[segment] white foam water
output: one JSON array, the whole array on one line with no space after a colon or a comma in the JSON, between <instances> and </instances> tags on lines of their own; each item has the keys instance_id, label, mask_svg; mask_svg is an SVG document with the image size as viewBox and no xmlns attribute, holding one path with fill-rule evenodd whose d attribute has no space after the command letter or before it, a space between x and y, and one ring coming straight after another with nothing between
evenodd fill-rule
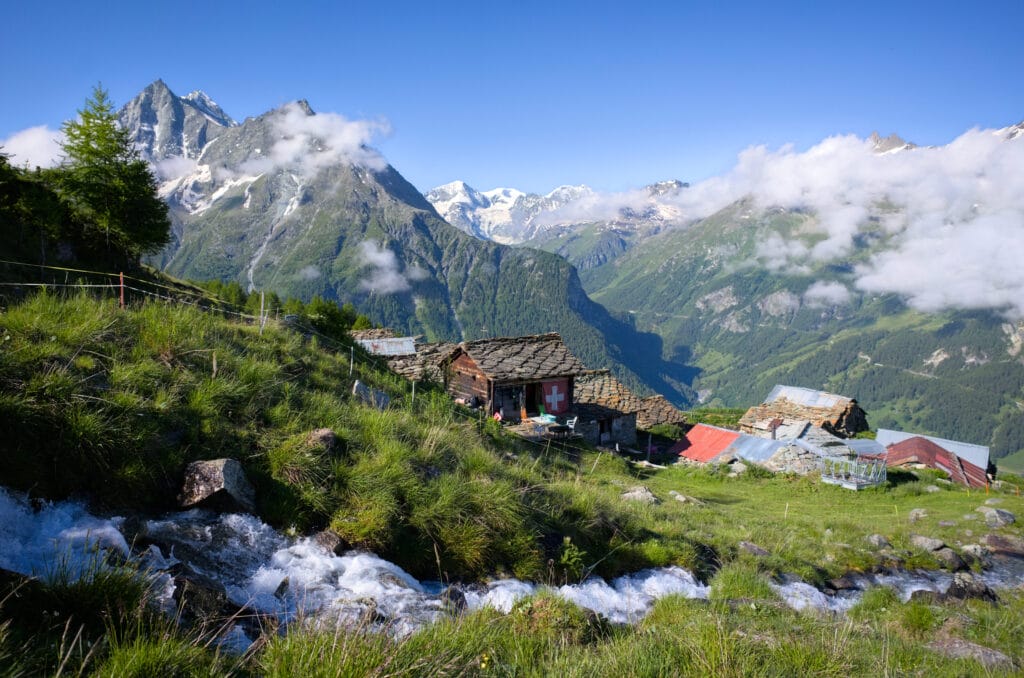
<instances>
[{"instance_id":1,"label":"white foam water","mask_svg":"<svg viewBox=\"0 0 1024 678\"><path fill-rule=\"evenodd\" d=\"M173 610L173 580L166 570L180 565L222 586L233 604L277 617L286 624L299 618L322 624L367 624L404 635L447 614L446 585L440 582L420 582L398 566L369 553L354 551L338 556L308 538L289 538L250 515L212 513L194 510L144 522L139 536L168 548L166 553L151 543L135 555L150 572L161 604ZM127 557L131 551L121 531L124 519L95 517L78 502L41 503L33 508L25 498L0 488L0 567L31 576L47 576L62 561L71 574L85 572L99 550ZM648 569L607 581L594 576L581 583L552 587L507 578L461 588L468 610L489 606L507 614L519 599L544 591L559 595L616 623L633 623L647 614L659 599L673 594L706 600L711 589L681 567ZM855 578L856 590L830 596L802 581L787 580L772 587L792 609L842 613L855 604L864 590L873 586L892 586L905 602L915 590L946 591L953 578L946 572L910 572L887 575L861 575ZM988 584L1004 587L1024 583L1024 570L989 570L982 576ZM224 647L237 649L249 641L241 629L231 629L225 634Z\"/></svg>"}]
</instances>

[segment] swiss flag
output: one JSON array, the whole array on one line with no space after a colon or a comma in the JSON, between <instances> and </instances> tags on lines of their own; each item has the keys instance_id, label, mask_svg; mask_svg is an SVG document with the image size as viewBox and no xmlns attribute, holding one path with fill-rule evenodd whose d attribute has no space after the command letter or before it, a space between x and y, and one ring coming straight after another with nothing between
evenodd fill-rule
<instances>
[{"instance_id":1,"label":"swiss flag","mask_svg":"<svg viewBox=\"0 0 1024 678\"><path fill-rule=\"evenodd\" d=\"M554 414L559 414L568 410L569 406L569 389L567 380L543 382L543 403L547 412Z\"/></svg>"}]
</instances>

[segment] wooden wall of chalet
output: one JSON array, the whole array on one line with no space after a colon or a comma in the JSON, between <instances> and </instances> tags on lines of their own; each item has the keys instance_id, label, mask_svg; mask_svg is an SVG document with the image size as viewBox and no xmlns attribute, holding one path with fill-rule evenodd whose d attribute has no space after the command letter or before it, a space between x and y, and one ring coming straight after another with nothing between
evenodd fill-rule
<instances>
[{"instance_id":1,"label":"wooden wall of chalet","mask_svg":"<svg viewBox=\"0 0 1024 678\"><path fill-rule=\"evenodd\" d=\"M468 354L462 353L450 364L448 387L449 393L455 397L469 400L476 396L486 402L489 398L488 379Z\"/></svg>"}]
</instances>

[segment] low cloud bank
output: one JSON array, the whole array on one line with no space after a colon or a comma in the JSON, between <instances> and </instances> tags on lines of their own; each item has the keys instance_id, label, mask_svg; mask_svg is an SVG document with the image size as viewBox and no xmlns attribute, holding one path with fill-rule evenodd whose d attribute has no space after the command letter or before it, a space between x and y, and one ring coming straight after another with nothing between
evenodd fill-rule
<instances>
[{"instance_id":1,"label":"low cloud bank","mask_svg":"<svg viewBox=\"0 0 1024 678\"><path fill-rule=\"evenodd\" d=\"M850 136L834 136L801 153L789 146L773 151L761 145L742 151L733 170L672 194L651 197L646 191L586 196L551 215L548 220L583 222L614 219L622 208L639 209L655 206L674 210L681 221L706 217L745 197L759 208L777 207L808 210L817 215L804 232L819 237L813 240L786 239L779 235L765 238L756 254L759 264L773 270L798 272L811 270L813 265L845 258L865 239L884 242L884 249L856 268L852 285L865 292L902 294L916 308L928 311L947 309L992 309L1020 319L1024 312L1024 134L1010 140L1005 130L970 130L946 146L909 149L879 154L872 141ZM837 288L816 287L818 301L844 297Z\"/></svg>"},{"instance_id":2,"label":"low cloud bank","mask_svg":"<svg viewBox=\"0 0 1024 678\"><path fill-rule=\"evenodd\" d=\"M360 252L363 262L363 266L370 268L369 275L360 282L361 288L377 294L388 294L407 291L411 288L411 281L422 280L429 276L428 272L416 265L408 266L403 273L401 269L401 264L394 252L372 241L365 241L360 244Z\"/></svg>"},{"instance_id":3,"label":"low cloud bank","mask_svg":"<svg viewBox=\"0 0 1024 678\"><path fill-rule=\"evenodd\" d=\"M335 113L322 113L311 115L298 102L286 105L273 120L274 129L280 137L263 157L252 159L242 165L241 170L248 174L257 174L279 169L289 169L308 179L325 167L341 164L350 164L374 170L383 170L388 164L382 155L370 146L372 140L391 131L389 126L385 121L357 120L353 121Z\"/></svg>"}]
</instances>

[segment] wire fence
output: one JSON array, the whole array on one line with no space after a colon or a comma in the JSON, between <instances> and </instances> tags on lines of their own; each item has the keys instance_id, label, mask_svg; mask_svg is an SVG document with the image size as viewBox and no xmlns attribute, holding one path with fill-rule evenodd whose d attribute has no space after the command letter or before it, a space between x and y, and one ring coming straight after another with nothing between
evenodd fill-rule
<instances>
[{"instance_id":1,"label":"wire fence","mask_svg":"<svg viewBox=\"0 0 1024 678\"><path fill-rule=\"evenodd\" d=\"M201 288L190 289L184 285L176 287L124 274L18 262L0 259L0 264L43 269L70 274L88 275L111 279L109 283L0 282L0 287L107 290L116 290L119 294L121 307L127 305L126 292L131 292L141 300L151 299L190 306L199 310L237 318L252 324L260 324L262 329L269 321L269 309L260 316L235 310L232 304ZM282 323L307 336L315 336L320 344L339 353L349 352L351 374L356 366L391 371L387 361L356 346L355 342L345 343L318 330L298 315ZM538 440L528 435L517 435L522 442L544 449L546 455L552 447L580 460L584 453L596 451L592 446L578 443L578 438L556 440L546 439ZM483 408L474 411L452 401L450 413L456 417L483 427L489 418ZM418 380L408 380L411 384L410 408L415 406L415 390ZM646 456L648 461L653 451L649 442ZM136 286L140 285L167 292L163 293ZM1021 487L1008 483L1018 494ZM600 456L589 472L596 469ZM124 281L136 283L132 286Z\"/></svg>"}]
</instances>

